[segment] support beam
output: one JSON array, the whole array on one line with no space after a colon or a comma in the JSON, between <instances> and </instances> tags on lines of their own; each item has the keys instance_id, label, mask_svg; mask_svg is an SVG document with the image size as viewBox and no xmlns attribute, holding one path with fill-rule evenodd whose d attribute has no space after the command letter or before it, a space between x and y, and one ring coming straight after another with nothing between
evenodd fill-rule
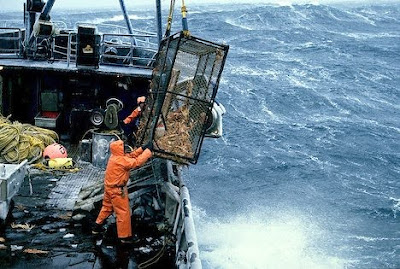
<instances>
[{"instance_id":1,"label":"support beam","mask_svg":"<svg viewBox=\"0 0 400 269\"><path fill-rule=\"evenodd\" d=\"M133 34L133 28L131 22L127 13L125 5L124 0L119 0L122 12L123 12L124 18L126 22L128 28L129 34Z\"/></svg>"},{"instance_id":2,"label":"support beam","mask_svg":"<svg viewBox=\"0 0 400 269\"><path fill-rule=\"evenodd\" d=\"M161 4L160 0L156 0L156 13L157 27L158 45L160 45L162 37L162 30L161 13Z\"/></svg>"},{"instance_id":3,"label":"support beam","mask_svg":"<svg viewBox=\"0 0 400 269\"><path fill-rule=\"evenodd\" d=\"M56 0L48 0L41 13L39 17L40 20L49 20L49 15L54 4Z\"/></svg>"}]
</instances>

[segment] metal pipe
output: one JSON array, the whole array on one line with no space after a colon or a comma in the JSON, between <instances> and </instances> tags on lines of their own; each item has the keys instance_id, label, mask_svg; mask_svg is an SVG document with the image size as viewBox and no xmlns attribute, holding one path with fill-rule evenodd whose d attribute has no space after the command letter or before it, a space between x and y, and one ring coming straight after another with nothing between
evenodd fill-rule
<instances>
[{"instance_id":1,"label":"metal pipe","mask_svg":"<svg viewBox=\"0 0 400 269\"><path fill-rule=\"evenodd\" d=\"M178 193L179 189L177 191L176 189L177 187L171 183L169 182L164 182L163 181L162 186L166 194L172 199L176 202L180 203L180 198Z\"/></svg>"},{"instance_id":2,"label":"metal pipe","mask_svg":"<svg viewBox=\"0 0 400 269\"><path fill-rule=\"evenodd\" d=\"M44 20L49 20L49 14L56 0L48 0L41 13L39 17L39 19Z\"/></svg>"},{"instance_id":3,"label":"metal pipe","mask_svg":"<svg viewBox=\"0 0 400 269\"><path fill-rule=\"evenodd\" d=\"M25 31L25 39L29 38L29 27L28 22L29 14L27 8L27 3L24 3L24 25L26 30Z\"/></svg>"},{"instance_id":4,"label":"metal pipe","mask_svg":"<svg viewBox=\"0 0 400 269\"><path fill-rule=\"evenodd\" d=\"M181 214L181 202L180 204L179 202L178 207L175 220L173 230L173 234L176 235L178 226L180 220Z\"/></svg>"},{"instance_id":5,"label":"metal pipe","mask_svg":"<svg viewBox=\"0 0 400 269\"><path fill-rule=\"evenodd\" d=\"M36 13L34 12L28 11L28 16L27 20L26 29L25 42L29 41L30 38L32 34L33 30L33 26L36 20Z\"/></svg>"},{"instance_id":6,"label":"metal pipe","mask_svg":"<svg viewBox=\"0 0 400 269\"><path fill-rule=\"evenodd\" d=\"M23 33L22 33L21 29L19 29L18 34L18 45L19 53L18 57L21 57L23 54L23 41L22 37Z\"/></svg>"},{"instance_id":7,"label":"metal pipe","mask_svg":"<svg viewBox=\"0 0 400 269\"><path fill-rule=\"evenodd\" d=\"M129 64L132 65L133 65L133 55L134 47L136 44L136 40L132 35L131 40L131 46L129 54L130 59L129 60Z\"/></svg>"},{"instance_id":8,"label":"metal pipe","mask_svg":"<svg viewBox=\"0 0 400 269\"><path fill-rule=\"evenodd\" d=\"M69 33L68 36L67 52L67 66L68 68L70 64L71 48L72 50L71 45L72 47L71 42L72 38L71 35L73 33Z\"/></svg>"},{"instance_id":9,"label":"metal pipe","mask_svg":"<svg viewBox=\"0 0 400 269\"><path fill-rule=\"evenodd\" d=\"M192 205L191 207L189 192L186 186L181 186L181 194L182 212L184 223L184 228L185 236L188 248L186 253L187 261L190 265L189 264L189 268L198 269L202 268L201 262L199 256L199 252L196 233L195 228L194 222L192 214Z\"/></svg>"},{"instance_id":10,"label":"metal pipe","mask_svg":"<svg viewBox=\"0 0 400 269\"><path fill-rule=\"evenodd\" d=\"M129 33L132 34L133 34L133 30L131 22L127 13L125 5L124 0L119 0L122 11L128 28Z\"/></svg>"},{"instance_id":11,"label":"metal pipe","mask_svg":"<svg viewBox=\"0 0 400 269\"><path fill-rule=\"evenodd\" d=\"M162 31L161 14L161 4L160 0L156 0L156 13L157 27L158 45L160 45L162 37Z\"/></svg>"},{"instance_id":12,"label":"metal pipe","mask_svg":"<svg viewBox=\"0 0 400 269\"><path fill-rule=\"evenodd\" d=\"M106 36L102 35L101 43L100 56L100 64L103 64L104 63L105 49L105 37Z\"/></svg>"}]
</instances>

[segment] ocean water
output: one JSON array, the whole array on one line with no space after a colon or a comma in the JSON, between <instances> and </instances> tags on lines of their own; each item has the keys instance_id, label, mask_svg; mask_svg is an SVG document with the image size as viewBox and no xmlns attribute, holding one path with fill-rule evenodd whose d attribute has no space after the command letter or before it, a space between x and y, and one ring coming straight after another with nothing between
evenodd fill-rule
<instances>
[{"instance_id":1,"label":"ocean water","mask_svg":"<svg viewBox=\"0 0 400 269\"><path fill-rule=\"evenodd\" d=\"M224 120L224 135L222 139L206 141L198 164L186 172L196 216L197 231L204 268L303 268L352 268L363 269L400 268L400 5L386 5L364 6L344 5L340 6L306 5L277 6L269 5L218 6L190 15L193 32L206 38L229 44L230 49L217 99L223 103L227 111Z\"/></svg>"},{"instance_id":2,"label":"ocean water","mask_svg":"<svg viewBox=\"0 0 400 269\"><path fill-rule=\"evenodd\" d=\"M190 32L195 36L231 45L217 98L226 108L223 139L205 139L198 164L184 169L185 179L190 189L203 268L235 269L240 268L303 269L348 268L361 269L400 268L400 4L357 5L353 4L333 5L224 5L190 6L187 2ZM88 11L56 11L52 19L64 20L71 25L78 21L110 23L125 25L118 10ZM129 10L134 27L154 30L148 19L154 18L154 10ZM3 19L19 19L20 13L1 13ZM173 30L180 30L179 12L175 12Z\"/></svg>"}]
</instances>

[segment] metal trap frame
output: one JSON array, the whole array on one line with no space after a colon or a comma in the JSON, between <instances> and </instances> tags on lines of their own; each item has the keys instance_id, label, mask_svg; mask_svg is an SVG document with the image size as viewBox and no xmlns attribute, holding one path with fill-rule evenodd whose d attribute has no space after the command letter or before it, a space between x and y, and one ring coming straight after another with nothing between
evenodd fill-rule
<instances>
[{"instance_id":1,"label":"metal trap frame","mask_svg":"<svg viewBox=\"0 0 400 269\"><path fill-rule=\"evenodd\" d=\"M197 163L202 144L207 126L207 120L211 115L214 100L216 96L222 71L225 63L229 46L218 44L199 38L185 35L182 31L170 36L161 42L155 65L151 82L149 96L146 101L146 108L143 112L137 134L138 142L142 144L150 141L154 141L154 156L169 159L181 163Z\"/></svg>"}]
</instances>

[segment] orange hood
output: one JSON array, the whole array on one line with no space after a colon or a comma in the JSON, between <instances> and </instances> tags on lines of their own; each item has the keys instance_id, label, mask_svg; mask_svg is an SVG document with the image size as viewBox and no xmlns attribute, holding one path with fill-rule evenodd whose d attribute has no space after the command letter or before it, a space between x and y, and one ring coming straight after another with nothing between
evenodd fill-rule
<instances>
[{"instance_id":1,"label":"orange hood","mask_svg":"<svg viewBox=\"0 0 400 269\"><path fill-rule=\"evenodd\" d=\"M122 140L118 140L110 143L110 150L113 155L118 156L123 156L124 154L124 142Z\"/></svg>"}]
</instances>

